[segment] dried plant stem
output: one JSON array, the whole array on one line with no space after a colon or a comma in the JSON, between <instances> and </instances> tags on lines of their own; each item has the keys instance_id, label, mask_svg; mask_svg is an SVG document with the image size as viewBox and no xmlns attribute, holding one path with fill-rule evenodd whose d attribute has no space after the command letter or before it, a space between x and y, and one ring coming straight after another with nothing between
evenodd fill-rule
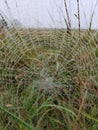
<instances>
[{"instance_id":1,"label":"dried plant stem","mask_svg":"<svg viewBox=\"0 0 98 130\"><path fill-rule=\"evenodd\" d=\"M80 11L79 0L77 0L77 4L78 16L78 24L79 34L80 36Z\"/></svg>"},{"instance_id":2,"label":"dried plant stem","mask_svg":"<svg viewBox=\"0 0 98 130\"><path fill-rule=\"evenodd\" d=\"M77 121L80 120L81 116L80 118L81 114L81 111L84 110L85 110L86 99L87 97L88 91L86 83L82 80L81 76L78 76L80 82L81 88L80 92L82 101L78 111L78 114L76 119ZM84 123L85 123L85 118L86 117L82 118ZM84 91L85 89L85 93Z\"/></svg>"},{"instance_id":3,"label":"dried plant stem","mask_svg":"<svg viewBox=\"0 0 98 130\"><path fill-rule=\"evenodd\" d=\"M64 0L64 3L66 12L68 23L69 30L71 30L71 23L68 10L66 2L66 0Z\"/></svg>"}]
</instances>

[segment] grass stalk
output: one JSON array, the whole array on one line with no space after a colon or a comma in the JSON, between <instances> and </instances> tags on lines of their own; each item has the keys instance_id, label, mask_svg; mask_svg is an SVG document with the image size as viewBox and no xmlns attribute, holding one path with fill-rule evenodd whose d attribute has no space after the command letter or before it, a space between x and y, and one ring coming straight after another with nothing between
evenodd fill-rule
<instances>
[{"instance_id":1,"label":"grass stalk","mask_svg":"<svg viewBox=\"0 0 98 130\"><path fill-rule=\"evenodd\" d=\"M67 30L68 28L68 31L71 30L71 24L69 14L67 6L66 0L64 0L64 3L66 12L67 18L68 26Z\"/></svg>"}]
</instances>

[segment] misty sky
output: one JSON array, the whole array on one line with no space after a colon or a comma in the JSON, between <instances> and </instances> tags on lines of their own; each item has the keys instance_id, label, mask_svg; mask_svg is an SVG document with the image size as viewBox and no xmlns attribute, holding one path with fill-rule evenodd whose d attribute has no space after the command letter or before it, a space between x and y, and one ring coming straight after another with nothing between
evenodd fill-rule
<instances>
[{"instance_id":1,"label":"misty sky","mask_svg":"<svg viewBox=\"0 0 98 130\"><path fill-rule=\"evenodd\" d=\"M6 15L9 20L16 19L17 19L21 22L23 26L32 27L48 27L53 28L51 27L58 28L65 28L66 26L65 22L64 21L64 16L66 19L66 14L64 4L64 0L4 0L0 0L0 12L4 15ZM88 28L90 22L91 16L95 6L97 0L80 0L80 5L81 23L81 28ZM71 23L73 28L77 28L78 23L77 19L74 14L77 14L77 0L66 0L67 2L68 9L70 14ZM92 28L94 29L98 29L98 6L96 6L95 12L93 20ZM5 2L7 1L7 3Z\"/></svg>"}]
</instances>

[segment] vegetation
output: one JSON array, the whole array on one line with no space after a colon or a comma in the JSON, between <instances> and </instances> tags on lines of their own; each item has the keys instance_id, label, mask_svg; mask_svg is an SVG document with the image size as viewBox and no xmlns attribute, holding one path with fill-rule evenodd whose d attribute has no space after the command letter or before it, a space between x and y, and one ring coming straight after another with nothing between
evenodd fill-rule
<instances>
[{"instance_id":1,"label":"vegetation","mask_svg":"<svg viewBox=\"0 0 98 130\"><path fill-rule=\"evenodd\" d=\"M9 32L10 33L9 37L5 37L4 40L1 40L1 45L0 54L1 52L0 61L0 79L0 98L1 102L0 109L1 109L0 113L1 117L0 126L1 129L10 130L22 130L26 129L37 130L50 129L57 130L61 129L72 130L88 130L90 127L93 130L97 130L98 126L98 78L98 67L97 58L98 58L97 41L98 35L95 31L89 32L81 30L81 35L82 36L78 35L78 31L71 31L71 33L66 32L66 30L36 30L32 29L28 30L14 30L10 29Z\"/></svg>"},{"instance_id":2,"label":"vegetation","mask_svg":"<svg viewBox=\"0 0 98 130\"><path fill-rule=\"evenodd\" d=\"M67 30L63 29L31 29L9 28L5 28L0 34L0 130L60 130L98 130L98 32L94 30L91 30L91 24L89 30L80 30L80 21L79 0L77 0L79 30L72 30L66 2L65 0L65 6L67 14L67 19L65 19L67 26Z\"/></svg>"}]
</instances>

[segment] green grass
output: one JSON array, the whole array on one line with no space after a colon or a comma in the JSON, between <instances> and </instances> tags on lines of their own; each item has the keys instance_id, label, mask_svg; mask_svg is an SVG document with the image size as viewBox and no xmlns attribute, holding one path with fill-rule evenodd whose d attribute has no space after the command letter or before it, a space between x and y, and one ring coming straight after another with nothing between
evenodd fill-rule
<instances>
[{"instance_id":1,"label":"green grass","mask_svg":"<svg viewBox=\"0 0 98 130\"><path fill-rule=\"evenodd\" d=\"M77 30L72 30L71 33L67 33L66 30L32 30L34 29L26 30L14 30L8 30L11 36L7 37L3 35L0 41L1 45L0 46L0 130L60 130L58 129L65 130L98 130L98 58L97 54L98 46L98 33L95 31L90 32L81 30L81 35L79 35Z\"/></svg>"}]
</instances>

